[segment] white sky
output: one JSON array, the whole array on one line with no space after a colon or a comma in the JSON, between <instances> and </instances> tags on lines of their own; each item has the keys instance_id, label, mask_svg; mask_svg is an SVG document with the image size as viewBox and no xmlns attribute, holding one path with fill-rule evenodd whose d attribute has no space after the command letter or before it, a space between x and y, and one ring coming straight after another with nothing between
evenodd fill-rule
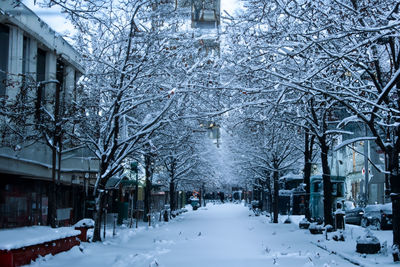
<instances>
[{"instance_id":1,"label":"white sky","mask_svg":"<svg viewBox=\"0 0 400 267\"><path fill-rule=\"evenodd\" d=\"M57 6L53 6L52 8L42 8L37 5L38 4L34 5L34 0L22 0L23 5L24 4L39 16L43 20L54 30L58 33L66 37L70 36L74 32L74 28L70 21L66 19L66 15L61 13L61 8Z\"/></svg>"},{"instance_id":2,"label":"white sky","mask_svg":"<svg viewBox=\"0 0 400 267\"><path fill-rule=\"evenodd\" d=\"M73 26L70 21L66 17L66 15L61 13L61 8L57 6L53 6L52 8L43 8L38 6L34 4L34 0L21 0L25 5L33 11L43 20L54 30L58 33L65 37L71 36L75 30ZM241 8L239 0L221 0L221 14L224 15L224 9L231 15L236 11Z\"/></svg>"},{"instance_id":3,"label":"white sky","mask_svg":"<svg viewBox=\"0 0 400 267\"><path fill-rule=\"evenodd\" d=\"M241 4L238 2L241 0L221 0L221 15L224 15L224 10L226 10L230 15L234 15L234 12L240 9L241 9Z\"/></svg>"}]
</instances>

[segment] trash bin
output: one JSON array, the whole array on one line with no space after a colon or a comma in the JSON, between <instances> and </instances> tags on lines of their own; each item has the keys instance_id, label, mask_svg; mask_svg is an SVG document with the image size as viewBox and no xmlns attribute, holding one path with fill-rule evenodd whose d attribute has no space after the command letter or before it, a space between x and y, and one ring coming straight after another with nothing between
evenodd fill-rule
<instances>
[{"instance_id":1,"label":"trash bin","mask_svg":"<svg viewBox=\"0 0 400 267\"><path fill-rule=\"evenodd\" d=\"M335 212L335 229L345 229L345 212L343 210L339 209L338 208Z\"/></svg>"}]
</instances>

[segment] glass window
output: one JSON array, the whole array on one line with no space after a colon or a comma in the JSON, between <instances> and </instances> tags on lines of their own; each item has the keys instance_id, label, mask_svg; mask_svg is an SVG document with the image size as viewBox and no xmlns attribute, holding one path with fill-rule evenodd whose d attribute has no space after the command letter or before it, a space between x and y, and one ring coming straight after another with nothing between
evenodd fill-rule
<instances>
[{"instance_id":1,"label":"glass window","mask_svg":"<svg viewBox=\"0 0 400 267\"><path fill-rule=\"evenodd\" d=\"M313 192L315 192L315 193L320 191L320 184L322 183L318 182L314 182L316 183L313 183Z\"/></svg>"},{"instance_id":2,"label":"glass window","mask_svg":"<svg viewBox=\"0 0 400 267\"><path fill-rule=\"evenodd\" d=\"M337 194L338 184L336 183L332 183L332 196L337 196Z\"/></svg>"},{"instance_id":3,"label":"glass window","mask_svg":"<svg viewBox=\"0 0 400 267\"><path fill-rule=\"evenodd\" d=\"M0 53L0 96L4 96L6 92L7 75L8 67L8 63L9 43L9 29L7 26L0 24L0 48L1 46Z\"/></svg>"},{"instance_id":4,"label":"glass window","mask_svg":"<svg viewBox=\"0 0 400 267\"><path fill-rule=\"evenodd\" d=\"M22 73L26 75L28 73L29 69L29 63L30 49L29 51L30 45L30 40L28 37L24 36L23 39L23 58Z\"/></svg>"},{"instance_id":5,"label":"glass window","mask_svg":"<svg viewBox=\"0 0 400 267\"><path fill-rule=\"evenodd\" d=\"M338 183L337 186L337 197L343 197L344 195L344 183Z\"/></svg>"},{"instance_id":6,"label":"glass window","mask_svg":"<svg viewBox=\"0 0 400 267\"><path fill-rule=\"evenodd\" d=\"M37 66L36 81L38 82L45 81L46 75L45 77L46 65L46 51L43 50L39 48L37 51ZM45 98L45 86L42 86L38 92L38 99L41 101L39 102L43 102Z\"/></svg>"}]
</instances>

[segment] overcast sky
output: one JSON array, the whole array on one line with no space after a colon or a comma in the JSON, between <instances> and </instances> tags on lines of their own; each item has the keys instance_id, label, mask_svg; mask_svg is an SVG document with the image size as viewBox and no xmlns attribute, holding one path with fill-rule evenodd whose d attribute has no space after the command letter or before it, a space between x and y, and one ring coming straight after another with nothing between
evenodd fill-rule
<instances>
[{"instance_id":1,"label":"overcast sky","mask_svg":"<svg viewBox=\"0 0 400 267\"><path fill-rule=\"evenodd\" d=\"M54 30L60 34L64 36L69 36L74 30L73 25L66 19L66 15L61 13L61 8L57 6L53 6L52 8L41 8L37 5L38 4L34 5L34 0L22 0L23 3L34 12L43 20Z\"/></svg>"},{"instance_id":2,"label":"overcast sky","mask_svg":"<svg viewBox=\"0 0 400 267\"><path fill-rule=\"evenodd\" d=\"M61 13L61 8L57 6L53 6L52 8L42 8L34 4L34 0L21 0L25 5L33 11L42 19L54 30L60 34L66 37L70 36L74 32L74 28L72 24L66 19L66 15ZM239 8L239 0L221 0L221 12L223 15L223 10L227 10L231 15Z\"/></svg>"}]
</instances>

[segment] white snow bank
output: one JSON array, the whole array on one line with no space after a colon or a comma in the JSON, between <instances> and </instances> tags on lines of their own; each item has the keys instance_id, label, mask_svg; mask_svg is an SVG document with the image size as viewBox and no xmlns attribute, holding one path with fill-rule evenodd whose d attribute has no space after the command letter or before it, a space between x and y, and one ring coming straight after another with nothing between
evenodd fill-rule
<instances>
[{"instance_id":1,"label":"white snow bank","mask_svg":"<svg viewBox=\"0 0 400 267\"><path fill-rule=\"evenodd\" d=\"M337 209L334 213L335 215L340 214L345 215L345 211L341 209Z\"/></svg>"},{"instance_id":2,"label":"white snow bank","mask_svg":"<svg viewBox=\"0 0 400 267\"><path fill-rule=\"evenodd\" d=\"M365 237L360 237L357 239L357 243L360 244L380 244L380 243L377 237L373 236L363 236Z\"/></svg>"},{"instance_id":3,"label":"white snow bank","mask_svg":"<svg viewBox=\"0 0 400 267\"><path fill-rule=\"evenodd\" d=\"M380 210L388 212L392 212L392 203L388 203L384 204L379 204L371 205L367 205L365 209L366 212L371 212L376 211L374 212L379 212Z\"/></svg>"},{"instance_id":4,"label":"white snow bank","mask_svg":"<svg viewBox=\"0 0 400 267\"><path fill-rule=\"evenodd\" d=\"M75 227L94 227L94 221L93 219L85 218L87 219L83 219L77 222L74 226Z\"/></svg>"},{"instance_id":5,"label":"white snow bank","mask_svg":"<svg viewBox=\"0 0 400 267\"><path fill-rule=\"evenodd\" d=\"M81 234L79 230L74 230L73 228L69 227L53 228L45 226L32 226L30 227L26 227L0 230L0 249L4 250L8 250L21 248L27 246L39 244L46 242Z\"/></svg>"}]
</instances>

